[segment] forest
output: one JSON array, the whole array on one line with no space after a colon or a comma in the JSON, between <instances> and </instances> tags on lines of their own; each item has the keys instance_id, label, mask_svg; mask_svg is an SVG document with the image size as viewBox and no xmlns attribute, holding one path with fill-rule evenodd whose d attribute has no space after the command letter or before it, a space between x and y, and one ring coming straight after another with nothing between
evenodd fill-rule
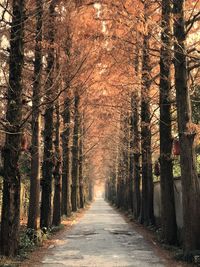
<instances>
[{"instance_id":1,"label":"forest","mask_svg":"<svg viewBox=\"0 0 200 267\"><path fill-rule=\"evenodd\" d=\"M155 226L161 228L161 236L164 243L173 246L180 246L186 259L194 255L200 255L200 57L200 0L194 0L68 0L0 0L0 189L0 255L11 257L18 255L20 247L20 232L22 221L26 223L26 228L36 234L61 225L63 219L83 208L95 198L95 188L103 190L107 200L116 207L132 214L135 220L146 227ZM175 183L179 178L181 189L182 224L180 228L177 222L176 190ZM155 184L159 184L160 196L160 219L155 214Z\"/></svg>"}]
</instances>

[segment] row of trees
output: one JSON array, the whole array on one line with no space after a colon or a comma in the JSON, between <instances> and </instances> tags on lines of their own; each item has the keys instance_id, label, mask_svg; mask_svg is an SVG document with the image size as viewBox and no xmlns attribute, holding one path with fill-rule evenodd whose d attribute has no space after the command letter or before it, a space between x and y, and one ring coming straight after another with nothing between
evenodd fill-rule
<instances>
[{"instance_id":1,"label":"row of trees","mask_svg":"<svg viewBox=\"0 0 200 267\"><path fill-rule=\"evenodd\" d=\"M25 175L30 177L30 192L28 222L28 227L35 229L59 225L62 215L67 215L83 206L87 199L91 199L94 180L98 180L100 184L106 180L106 197L118 206L132 211L136 219L147 225L155 223L153 208L153 174L152 165L155 159L159 161L156 165L160 175L162 199L162 221L163 237L168 244L177 244L177 229L174 198L172 146L174 142L174 136L179 135L184 219L184 247L186 255L192 250L199 249L200 232L198 225L200 214L198 208L200 196L194 149L197 143L198 125L192 123L192 116L199 123L198 101L196 97L198 93L199 41L197 33L199 26L199 1L161 0L130 0L113 2L105 0L100 2L55 0L47 1L31 0L28 4L23 0L10 1L6 0L1 4L1 67L1 106L3 111L0 118L1 144L3 187L3 198L1 228L1 252L6 255L16 255L19 244L20 209L20 187L22 176L22 157L26 157L30 163L30 172L25 171ZM191 109L191 98L193 101L193 113Z\"/></svg>"},{"instance_id":2,"label":"row of trees","mask_svg":"<svg viewBox=\"0 0 200 267\"><path fill-rule=\"evenodd\" d=\"M62 216L68 216L79 209L84 207L86 202L92 199L92 183L86 174L87 170L83 169L83 163L86 157L84 142L86 132L83 117L83 97L86 84L85 80L89 70L85 67L86 57L86 52L79 47L77 32L72 35L71 30L72 24L76 25L77 4L72 2L35 0L28 3L23 0L4 1L1 6L2 45L1 49L2 59L1 63L5 70L1 72L1 103L3 112L1 118L1 138L2 142L1 153L2 158L1 175L3 179L3 194L1 224L1 255L14 256L18 253L19 247L20 215L20 189L22 177L22 165L21 158L25 157L30 164L30 171L26 175L26 180L30 178L29 206L27 227L36 230L60 225ZM4 43L9 43L8 47L4 48Z\"/></svg>"},{"instance_id":3,"label":"row of trees","mask_svg":"<svg viewBox=\"0 0 200 267\"><path fill-rule=\"evenodd\" d=\"M173 144L178 133L180 148L180 161L182 186L183 218L184 223L183 232L184 238L183 245L186 256L192 251L200 249L200 230L199 226L200 216L199 204L200 200L199 178L197 173L195 149L197 145L198 135L198 125L192 122L191 97L194 91L198 92L198 78L199 58L197 54L199 46L197 34L199 27L199 1L194 1L165 0L161 1L135 1L135 5L142 11L141 15L136 14L137 10L133 9L128 1L123 6L118 3L112 9L118 9L118 15L113 19L118 27L112 26L113 31L112 40L115 44L115 49L108 53L116 58L116 53L122 56L121 65L123 69L123 62L131 67L127 75L134 76L128 79L129 83L124 83L123 90L126 86L126 93L123 92L122 102L120 106L118 144L117 153L113 154L114 158L106 184L106 197L119 207L132 211L134 215L142 224L149 225L155 224L153 205L153 162L157 156L158 161L155 167L160 172L162 217L161 222L163 239L169 244L177 244L177 228L174 195L173 158ZM200 115L196 109L197 118ZM134 21L135 25L129 22Z\"/></svg>"}]
</instances>

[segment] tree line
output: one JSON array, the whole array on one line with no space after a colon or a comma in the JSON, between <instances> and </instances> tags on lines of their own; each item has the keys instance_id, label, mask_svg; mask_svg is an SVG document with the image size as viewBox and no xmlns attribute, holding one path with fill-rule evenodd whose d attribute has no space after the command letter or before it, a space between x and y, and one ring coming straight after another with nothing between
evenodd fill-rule
<instances>
[{"instance_id":1,"label":"tree line","mask_svg":"<svg viewBox=\"0 0 200 267\"><path fill-rule=\"evenodd\" d=\"M112 19L117 26L113 26L113 34L112 41L115 45L115 49L108 53L114 57L121 55L122 60L117 63L123 68L123 64L130 65L130 71L125 72L133 84L131 90L127 81L122 87L125 100L120 107L118 143L117 151L113 154L114 160L109 173L106 184L106 197L118 207L126 210L130 210L136 220L145 225L155 225L153 200L154 190L153 184L156 175L159 179L161 187L161 217L162 237L165 242L172 245L178 244L178 232L176 218L174 191L174 175L173 171L174 157L180 154L183 214L183 243L184 253L187 257L193 251L199 250L200 246L199 240L200 234L199 222L200 218L199 202L200 203L199 179L196 162L196 153L198 145L199 125L192 120L195 116L199 117L199 107L195 111L192 101L194 91L198 92L199 88L198 84L199 62L198 52L199 48L199 40L197 34L199 27L199 2L162 0L164 1L134 1L136 8L131 5L131 1L127 1L123 6L118 2L111 7L118 10L119 15ZM139 9L142 14L137 14Z\"/></svg>"},{"instance_id":2,"label":"tree line","mask_svg":"<svg viewBox=\"0 0 200 267\"><path fill-rule=\"evenodd\" d=\"M83 118L84 114L80 97L84 91L84 80L76 77L83 75L83 71L87 75L88 70L83 70L86 56L80 52L78 47L73 44L73 38L78 38L72 36L70 20L76 12L77 3L68 3L64 1L42 1L38 0L29 2L23 0L4 1L1 5L2 42L9 42L8 48L4 49L2 44L1 54L4 56L3 63L8 65L5 68L5 77L1 72L1 103L3 112L1 118L1 135L2 139L1 154L2 158L1 175L3 179L3 191L1 225L1 255L14 256L19 252L20 212L20 191L22 176L22 167L20 161L21 157L25 156L30 164L30 169L28 175L30 179L29 205L27 227L37 231L39 228L43 230L60 225L62 216L67 216L85 206L86 202L91 201L93 197L93 185L82 166L86 156L83 141L86 133Z\"/></svg>"},{"instance_id":3,"label":"tree line","mask_svg":"<svg viewBox=\"0 0 200 267\"><path fill-rule=\"evenodd\" d=\"M200 231L199 227L200 211L198 207L200 203L199 180L196 164L196 151L198 147L199 100L199 41L197 33L199 29L199 1L175 0L148 0L104 1L96 3L88 1L47 1L31 0L28 4L25 0L5 1L1 4L1 64L1 106L3 111L0 118L1 144L1 175L3 179L3 196L1 226L1 254L11 256L16 255L19 248L20 210L20 187L23 176L21 158L26 157L30 164L30 170L25 172L26 176L30 177L29 206L27 227L36 230L49 228L53 225L59 225L63 215L67 216L84 206L87 201L92 199L94 182L106 183L106 198L120 207L130 211L139 222L145 225L155 225L153 205L153 183L156 175L160 180L161 190L162 218L161 222L163 238L167 244L175 245L178 241L174 194L174 155L180 154L184 228L183 233L184 237L183 244L185 255L200 249Z\"/></svg>"}]
</instances>

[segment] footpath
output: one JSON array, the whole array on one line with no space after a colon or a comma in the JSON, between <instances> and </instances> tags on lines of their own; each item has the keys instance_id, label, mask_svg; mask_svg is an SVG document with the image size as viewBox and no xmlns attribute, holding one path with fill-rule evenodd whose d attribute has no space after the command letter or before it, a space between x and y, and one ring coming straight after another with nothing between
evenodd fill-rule
<instances>
[{"instance_id":1,"label":"footpath","mask_svg":"<svg viewBox=\"0 0 200 267\"><path fill-rule=\"evenodd\" d=\"M49 248L46 255L39 262L32 266L39 267L65 267L63 266L72 267L153 267L162 267L167 266L164 259L160 258L155 254L153 249L149 243L138 233L133 228L130 224L126 222L124 218L107 203L102 199L97 199L91 206L91 207L84 215L77 224L73 226L71 230L64 232L58 243L54 246Z\"/></svg>"}]
</instances>

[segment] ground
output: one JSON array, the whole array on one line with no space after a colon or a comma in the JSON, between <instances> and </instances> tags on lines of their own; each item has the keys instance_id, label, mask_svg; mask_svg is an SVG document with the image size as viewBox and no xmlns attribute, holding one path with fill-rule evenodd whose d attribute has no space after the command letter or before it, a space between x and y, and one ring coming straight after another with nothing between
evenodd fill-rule
<instances>
[{"instance_id":1,"label":"ground","mask_svg":"<svg viewBox=\"0 0 200 267\"><path fill-rule=\"evenodd\" d=\"M62 231L53 241L49 243L45 250L33 253L30 261L27 261L20 265L23 267L29 266L42 267L61 267L65 266L70 267L136 267L148 267L153 266L158 267L187 266L186 264L173 261L169 256L159 248L155 241L151 240L151 236L129 222L117 211L102 199L97 199L85 213L83 217L79 218L78 222L73 225L70 230Z\"/></svg>"}]
</instances>

